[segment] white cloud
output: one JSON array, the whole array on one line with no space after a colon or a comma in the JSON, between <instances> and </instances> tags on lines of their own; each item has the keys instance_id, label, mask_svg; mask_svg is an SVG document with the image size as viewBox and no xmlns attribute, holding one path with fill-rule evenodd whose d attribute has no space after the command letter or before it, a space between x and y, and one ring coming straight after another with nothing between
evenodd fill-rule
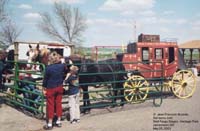
<instances>
[{"instance_id":1,"label":"white cloud","mask_svg":"<svg viewBox=\"0 0 200 131\"><path fill-rule=\"evenodd\" d=\"M38 0L42 3L49 4L53 4L55 2L60 2L70 4L76 4L83 3L86 1L84 0Z\"/></svg>"},{"instance_id":2,"label":"white cloud","mask_svg":"<svg viewBox=\"0 0 200 131\"><path fill-rule=\"evenodd\" d=\"M126 20L122 21L117 21L114 25L118 27L134 27L134 22L130 22Z\"/></svg>"},{"instance_id":3,"label":"white cloud","mask_svg":"<svg viewBox=\"0 0 200 131\"><path fill-rule=\"evenodd\" d=\"M165 27L161 27L159 28L161 32L166 33L170 33L171 31L169 28Z\"/></svg>"},{"instance_id":4,"label":"white cloud","mask_svg":"<svg viewBox=\"0 0 200 131\"><path fill-rule=\"evenodd\" d=\"M133 22L132 21L127 19L117 20L111 19L101 18L97 18L95 19L88 19L87 22L88 25L93 25L98 26L102 25L106 26L110 26L115 27L113 26L118 27L131 27L131 23L133 26Z\"/></svg>"},{"instance_id":5,"label":"white cloud","mask_svg":"<svg viewBox=\"0 0 200 131\"><path fill-rule=\"evenodd\" d=\"M32 13L28 13L24 14L24 17L30 19L37 19L41 18L41 15L38 13L30 12Z\"/></svg>"},{"instance_id":6,"label":"white cloud","mask_svg":"<svg viewBox=\"0 0 200 131\"><path fill-rule=\"evenodd\" d=\"M137 20L138 21L141 23L150 25L153 24L157 24L158 22L158 18L154 16L150 16L152 17L143 17Z\"/></svg>"},{"instance_id":7,"label":"white cloud","mask_svg":"<svg viewBox=\"0 0 200 131\"><path fill-rule=\"evenodd\" d=\"M191 23L193 27L194 26L199 26L200 28L200 20L196 20Z\"/></svg>"},{"instance_id":8,"label":"white cloud","mask_svg":"<svg viewBox=\"0 0 200 131\"><path fill-rule=\"evenodd\" d=\"M120 12L121 15L126 16L135 16L136 14L136 12L135 12L131 10L132 11L128 10L126 11Z\"/></svg>"},{"instance_id":9,"label":"white cloud","mask_svg":"<svg viewBox=\"0 0 200 131\"><path fill-rule=\"evenodd\" d=\"M163 14L166 15L173 15L175 12L171 10L166 10L168 11L164 11Z\"/></svg>"},{"instance_id":10,"label":"white cloud","mask_svg":"<svg viewBox=\"0 0 200 131\"><path fill-rule=\"evenodd\" d=\"M140 15L147 16L155 16L156 14L154 11L150 10L145 10L147 11L143 11L139 12Z\"/></svg>"},{"instance_id":11,"label":"white cloud","mask_svg":"<svg viewBox=\"0 0 200 131\"><path fill-rule=\"evenodd\" d=\"M173 20L164 18L159 18L157 21L158 23L163 24L172 24L173 22Z\"/></svg>"},{"instance_id":12,"label":"white cloud","mask_svg":"<svg viewBox=\"0 0 200 131\"><path fill-rule=\"evenodd\" d=\"M149 10L133 11L135 10L127 10L120 12L120 14L127 17L132 16L137 17L146 16L144 17L149 16L154 16L157 14L155 12L149 9Z\"/></svg>"},{"instance_id":13,"label":"white cloud","mask_svg":"<svg viewBox=\"0 0 200 131\"><path fill-rule=\"evenodd\" d=\"M192 22L191 23L191 27L193 31L200 31L200 20L196 20Z\"/></svg>"},{"instance_id":14,"label":"white cloud","mask_svg":"<svg viewBox=\"0 0 200 131\"><path fill-rule=\"evenodd\" d=\"M95 19L89 19L87 20L87 24L92 25L106 24L106 25L110 24L108 25L112 25L113 21L114 20L103 18L97 18Z\"/></svg>"},{"instance_id":15,"label":"white cloud","mask_svg":"<svg viewBox=\"0 0 200 131\"><path fill-rule=\"evenodd\" d=\"M187 22L187 20L185 19L178 19L174 21L176 22L175 23L180 25L181 24L186 24Z\"/></svg>"},{"instance_id":16,"label":"white cloud","mask_svg":"<svg viewBox=\"0 0 200 131\"><path fill-rule=\"evenodd\" d=\"M27 4L20 4L18 7L18 8L23 9L32 9L32 6Z\"/></svg>"},{"instance_id":17,"label":"white cloud","mask_svg":"<svg viewBox=\"0 0 200 131\"><path fill-rule=\"evenodd\" d=\"M154 6L155 0L108 0L98 9L108 11L135 11L141 10L150 9Z\"/></svg>"},{"instance_id":18,"label":"white cloud","mask_svg":"<svg viewBox=\"0 0 200 131\"><path fill-rule=\"evenodd\" d=\"M86 15L93 17L97 15L98 14L94 12L90 12Z\"/></svg>"},{"instance_id":19,"label":"white cloud","mask_svg":"<svg viewBox=\"0 0 200 131\"><path fill-rule=\"evenodd\" d=\"M149 16L145 17L141 17L140 19L137 19L144 24L159 24L157 25L162 24L166 24L164 25L168 24L169 26L169 24L174 25L174 24L181 25L186 24L188 21L185 19L181 18L177 19L179 18L175 19L170 19L162 17L158 18L160 17L154 16Z\"/></svg>"}]
</instances>

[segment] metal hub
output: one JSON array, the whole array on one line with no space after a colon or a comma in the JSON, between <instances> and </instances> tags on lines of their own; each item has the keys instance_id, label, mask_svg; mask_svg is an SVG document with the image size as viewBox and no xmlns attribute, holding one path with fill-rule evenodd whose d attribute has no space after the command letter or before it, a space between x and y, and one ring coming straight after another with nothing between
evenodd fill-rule
<instances>
[{"instance_id":1,"label":"metal hub","mask_svg":"<svg viewBox=\"0 0 200 131\"><path fill-rule=\"evenodd\" d=\"M185 81L183 81L181 85L182 85L183 89L184 88L187 86L187 82Z\"/></svg>"}]
</instances>

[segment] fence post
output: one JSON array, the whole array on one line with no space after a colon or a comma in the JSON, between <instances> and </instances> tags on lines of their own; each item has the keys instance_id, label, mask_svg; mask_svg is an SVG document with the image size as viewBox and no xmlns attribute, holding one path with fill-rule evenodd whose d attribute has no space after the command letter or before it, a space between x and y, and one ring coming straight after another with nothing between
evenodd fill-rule
<instances>
[{"instance_id":1,"label":"fence post","mask_svg":"<svg viewBox=\"0 0 200 131\"><path fill-rule=\"evenodd\" d=\"M18 57L19 47L19 43L18 42L14 42L14 61L18 61Z\"/></svg>"},{"instance_id":2,"label":"fence post","mask_svg":"<svg viewBox=\"0 0 200 131\"><path fill-rule=\"evenodd\" d=\"M20 88L18 86L18 81L17 81L19 78L18 79L19 75L19 66L17 62L15 60L14 65L15 68L14 73L14 80L15 78L14 83L14 88L15 86L14 90L15 98L16 100L18 95L16 88Z\"/></svg>"}]
</instances>

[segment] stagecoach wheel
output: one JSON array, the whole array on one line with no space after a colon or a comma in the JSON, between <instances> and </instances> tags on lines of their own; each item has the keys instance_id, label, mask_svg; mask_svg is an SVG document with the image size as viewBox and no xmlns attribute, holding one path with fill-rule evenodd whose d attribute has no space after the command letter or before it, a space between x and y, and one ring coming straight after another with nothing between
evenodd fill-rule
<instances>
[{"instance_id":1,"label":"stagecoach wheel","mask_svg":"<svg viewBox=\"0 0 200 131\"><path fill-rule=\"evenodd\" d=\"M172 82L172 90L175 96L177 96L179 98L187 98L193 95L194 92L196 88L196 78L195 76L191 71L187 70L181 70L177 72L173 75Z\"/></svg>"},{"instance_id":2,"label":"stagecoach wheel","mask_svg":"<svg viewBox=\"0 0 200 131\"><path fill-rule=\"evenodd\" d=\"M145 101L146 98L148 94L149 90L149 84L144 78L144 77L137 75L133 75L129 77L125 82L123 86L124 88L124 94L125 98L128 102L135 103L139 103Z\"/></svg>"}]
</instances>

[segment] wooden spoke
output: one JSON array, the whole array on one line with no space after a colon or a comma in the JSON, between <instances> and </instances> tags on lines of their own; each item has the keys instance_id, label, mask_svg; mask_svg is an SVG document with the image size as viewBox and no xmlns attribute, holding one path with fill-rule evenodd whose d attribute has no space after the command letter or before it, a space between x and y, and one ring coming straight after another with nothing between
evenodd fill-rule
<instances>
[{"instance_id":1,"label":"wooden spoke","mask_svg":"<svg viewBox=\"0 0 200 131\"><path fill-rule=\"evenodd\" d=\"M138 95L140 99L143 99L141 95L139 93Z\"/></svg>"},{"instance_id":2,"label":"wooden spoke","mask_svg":"<svg viewBox=\"0 0 200 131\"><path fill-rule=\"evenodd\" d=\"M179 86L178 89L177 89L173 92L176 93L181 89L181 86Z\"/></svg>"},{"instance_id":3,"label":"wooden spoke","mask_svg":"<svg viewBox=\"0 0 200 131\"><path fill-rule=\"evenodd\" d=\"M124 87L125 88L131 89L133 87L131 85L125 84Z\"/></svg>"},{"instance_id":4,"label":"wooden spoke","mask_svg":"<svg viewBox=\"0 0 200 131\"><path fill-rule=\"evenodd\" d=\"M132 95L130 99L130 101L132 101L134 97L134 95Z\"/></svg>"},{"instance_id":5,"label":"wooden spoke","mask_svg":"<svg viewBox=\"0 0 200 131\"><path fill-rule=\"evenodd\" d=\"M123 90L126 92L132 92L132 89L125 89L127 90Z\"/></svg>"},{"instance_id":6,"label":"wooden spoke","mask_svg":"<svg viewBox=\"0 0 200 131\"><path fill-rule=\"evenodd\" d=\"M135 95L135 101L139 100L138 99L137 95Z\"/></svg>"}]
</instances>

